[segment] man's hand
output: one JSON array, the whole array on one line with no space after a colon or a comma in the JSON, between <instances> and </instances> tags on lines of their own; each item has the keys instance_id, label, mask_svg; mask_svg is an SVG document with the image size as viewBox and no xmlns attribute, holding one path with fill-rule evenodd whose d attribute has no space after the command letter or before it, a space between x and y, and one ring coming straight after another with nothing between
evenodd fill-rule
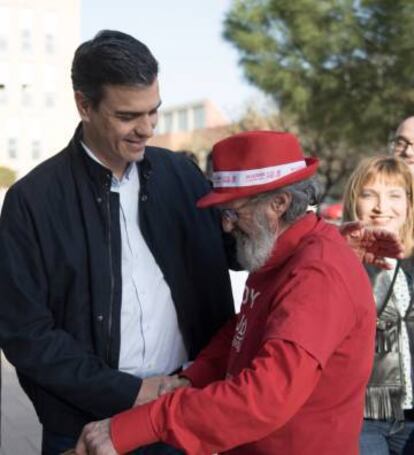
<instances>
[{"instance_id":1,"label":"man's hand","mask_svg":"<svg viewBox=\"0 0 414 455\"><path fill-rule=\"evenodd\" d=\"M171 392L176 389L179 388L191 386L191 382L187 379L183 377L179 377L178 375L174 375L172 376L166 377L162 383L159 391L159 395L163 395L167 393Z\"/></svg>"},{"instance_id":2,"label":"man's hand","mask_svg":"<svg viewBox=\"0 0 414 455\"><path fill-rule=\"evenodd\" d=\"M401 242L395 234L385 230L377 228L367 227L362 223L358 221L343 224L339 226L340 233L344 236L350 246L364 264L373 265L380 268L387 269L392 268L385 260L386 257L395 258L403 258L403 247Z\"/></svg>"},{"instance_id":3,"label":"man's hand","mask_svg":"<svg viewBox=\"0 0 414 455\"><path fill-rule=\"evenodd\" d=\"M147 378L142 381L142 384L137 397L135 401L134 406L138 406L154 400L158 397L162 388L162 384L170 378L167 376L156 376Z\"/></svg>"},{"instance_id":4,"label":"man's hand","mask_svg":"<svg viewBox=\"0 0 414 455\"><path fill-rule=\"evenodd\" d=\"M110 436L110 419L106 419L104 420L90 423L85 426L77 443L75 451L77 455L118 455L112 443Z\"/></svg>"}]
</instances>

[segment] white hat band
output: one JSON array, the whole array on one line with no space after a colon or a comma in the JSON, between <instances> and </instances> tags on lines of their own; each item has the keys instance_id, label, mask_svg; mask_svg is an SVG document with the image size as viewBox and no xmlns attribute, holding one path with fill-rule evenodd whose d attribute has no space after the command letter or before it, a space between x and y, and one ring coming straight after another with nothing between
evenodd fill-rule
<instances>
[{"instance_id":1,"label":"white hat band","mask_svg":"<svg viewBox=\"0 0 414 455\"><path fill-rule=\"evenodd\" d=\"M306 168L306 162L303 160L299 161L293 162L265 168L239 171L228 171L214 172L212 178L214 188L237 187L245 187L259 185L263 185L280 179L301 169Z\"/></svg>"}]
</instances>

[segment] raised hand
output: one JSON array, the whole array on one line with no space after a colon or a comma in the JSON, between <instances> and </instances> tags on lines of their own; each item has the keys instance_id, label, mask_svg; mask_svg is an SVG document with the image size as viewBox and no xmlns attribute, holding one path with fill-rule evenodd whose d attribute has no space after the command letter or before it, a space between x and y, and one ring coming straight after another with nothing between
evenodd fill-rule
<instances>
[{"instance_id":1,"label":"raised hand","mask_svg":"<svg viewBox=\"0 0 414 455\"><path fill-rule=\"evenodd\" d=\"M361 260L363 262L380 268L387 269L391 267L387 262L385 258L403 258L403 246L397 235L386 230L364 226L365 225L357 220L356 222L345 223L339 226L340 233L345 237L350 246Z\"/></svg>"}]
</instances>

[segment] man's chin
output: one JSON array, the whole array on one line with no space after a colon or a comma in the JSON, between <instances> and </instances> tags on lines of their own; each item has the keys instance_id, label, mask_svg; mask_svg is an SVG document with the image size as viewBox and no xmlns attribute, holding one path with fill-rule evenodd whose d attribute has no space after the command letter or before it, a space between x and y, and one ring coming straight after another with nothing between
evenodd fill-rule
<instances>
[{"instance_id":1,"label":"man's chin","mask_svg":"<svg viewBox=\"0 0 414 455\"><path fill-rule=\"evenodd\" d=\"M143 158L145 152L146 144L147 146L146 141L133 142L127 141L124 144L124 148L123 152L127 155L130 161L141 161Z\"/></svg>"},{"instance_id":2,"label":"man's chin","mask_svg":"<svg viewBox=\"0 0 414 455\"><path fill-rule=\"evenodd\" d=\"M139 162L143 160L145 155L145 150L143 150L138 156L135 160L135 162Z\"/></svg>"},{"instance_id":3,"label":"man's chin","mask_svg":"<svg viewBox=\"0 0 414 455\"><path fill-rule=\"evenodd\" d=\"M237 245L237 260L244 270L246 270L249 272L254 272L258 270L263 267L263 266L267 261L270 255L268 251L264 252L264 251L257 254L257 252L248 251L245 245Z\"/></svg>"},{"instance_id":4,"label":"man's chin","mask_svg":"<svg viewBox=\"0 0 414 455\"><path fill-rule=\"evenodd\" d=\"M269 259L276 246L276 242L277 238L275 236L271 235L266 236L264 241L255 241L239 234L236 238L237 258L240 265L246 270L250 272L255 272L263 267Z\"/></svg>"},{"instance_id":5,"label":"man's chin","mask_svg":"<svg viewBox=\"0 0 414 455\"><path fill-rule=\"evenodd\" d=\"M143 160L145 155L145 146L144 148L138 151L131 152L127 153L128 161L129 162L139 162Z\"/></svg>"}]
</instances>

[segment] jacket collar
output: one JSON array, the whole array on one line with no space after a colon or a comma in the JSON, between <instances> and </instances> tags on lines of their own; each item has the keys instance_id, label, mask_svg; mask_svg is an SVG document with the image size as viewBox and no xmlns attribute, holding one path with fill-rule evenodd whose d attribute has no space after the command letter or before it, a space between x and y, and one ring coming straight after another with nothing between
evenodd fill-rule
<instances>
[{"instance_id":1,"label":"jacket collar","mask_svg":"<svg viewBox=\"0 0 414 455\"><path fill-rule=\"evenodd\" d=\"M274 250L271 256L264 266L255 273L259 274L262 272L282 266L294 253L304 237L308 235L318 224L322 222L313 212L309 212L284 231L276 241Z\"/></svg>"}]
</instances>

